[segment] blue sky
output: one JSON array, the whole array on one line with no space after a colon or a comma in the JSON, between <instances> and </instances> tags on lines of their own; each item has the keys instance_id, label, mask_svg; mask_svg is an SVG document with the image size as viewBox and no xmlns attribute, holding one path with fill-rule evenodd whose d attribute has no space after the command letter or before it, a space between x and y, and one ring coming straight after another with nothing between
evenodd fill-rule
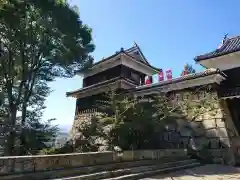
<instances>
[{"instance_id":1,"label":"blue sky","mask_svg":"<svg viewBox=\"0 0 240 180\"><path fill-rule=\"evenodd\" d=\"M196 1L188 0L130 0L70 0L71 4L79 6L80 16L83 22L89 25L93 30L93 36L96 49L93 54L96 62L105 57L109 56L122 48L130 48L135 40L151 64L157 67L165 69L171 68L175 77L179 75L185 63L191 63L199 72L202 68L194 63L193 58L197 55L213 50L220 44L225 32L231 36L240 35L240 25L239 21L240 17L239 11L240 1L236 0L229 1L227 0L194 0ZM73 120L75 109L75 99L71 98L66 98L65 92L80 88L82 84L82 78L77 76L71 79L59 79L50 85L53 91L46 102L47 108L43 118L57 118L56 123L67 128L71 127Z\"/></svg>"}]
</instances>

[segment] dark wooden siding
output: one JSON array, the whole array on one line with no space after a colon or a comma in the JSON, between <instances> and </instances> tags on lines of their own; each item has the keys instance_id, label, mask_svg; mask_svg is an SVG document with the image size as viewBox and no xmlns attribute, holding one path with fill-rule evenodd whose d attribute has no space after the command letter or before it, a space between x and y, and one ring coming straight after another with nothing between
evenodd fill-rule
<instances>
[{"instance_id":1,"label":"dark wooden siding","mask_svg":"<svg viewBox=\"0 0 240 180\"><path fill-rule=\"evenodd\" d=\"M89 77L86 77L83 81L83 87L89 86L94 84L108 80L113 78L120 77L126 78L131 80L132 81L137 85L140 85L140 80L143 84L144 82L144 80L145 74L143 74L135 70L125 66L121 65L114 67L105 71L99 73Z\"/></svg>"},{"instance_id":2,"label":"dark wooden siding","mask_svg":"<svg viewBox=\"0 0 240 180\"><path fill-rule=\"evenodd\" d=\"M140 83L141 81L143 85L144 82L145 74L143 74L135 70L125 66L122 66L121 71L122 77L129 79L135 83L137 85L141 85Z\"/></svg>"},{"instance_id":3,"label":"dark wooden siding","mask_svg":"<svg viewBox=\"0 0 240 180\"><path fill-rule=\"evenodd\" d=\"M89 86L94 84L108 80L113 78L118 77L121 75L121 66L117 66L113 68L107 70L86 78L83 81L83 87Z\"/></svg>"},{"instance_id":4,"label":"dark wooden siding","mask_svg":"<svg viewBox=\"0 0 240 180\"><path fill-rule=\"evenodd\" d=\"M77 99L77 104L76 102L77 109L76 107L77 111L78 112L90 109L97 108L99 107L100 99L101 101L104 97L104 95L102 94L96 94L98 95L93 95L88 97L82 98Z\"/></svg>"}]
</instances>

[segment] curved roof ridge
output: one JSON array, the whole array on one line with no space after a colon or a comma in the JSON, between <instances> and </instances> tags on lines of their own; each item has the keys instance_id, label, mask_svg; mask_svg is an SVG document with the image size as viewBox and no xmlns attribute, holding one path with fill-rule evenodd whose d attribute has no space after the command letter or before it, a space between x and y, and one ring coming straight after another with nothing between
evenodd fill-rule
<instances>
[{"instance_id":1,"label":"curved roof ridge","mask_svg":"<svg viewBox=\"0 0 240 180\"><path fill-rule=\"evenodd\" d=\"M233 39L240 38L240 35L235 35L237 36L227 37L227 40L232 40Z\"/></svg>"},{"instance_id":2,"label":"curved roof ridge","mask_svg":"<svg viewBox=\"0 0 240 180\"><path fill-rule=\"evenodd\" d=\"M240 51L240 36L236 36L232 37L227 37L220 47L212 51L195 57L194 60L197 61L205 60L218 57L221 56L232 53L239 51Z\"/></svg>"}]
</instances>

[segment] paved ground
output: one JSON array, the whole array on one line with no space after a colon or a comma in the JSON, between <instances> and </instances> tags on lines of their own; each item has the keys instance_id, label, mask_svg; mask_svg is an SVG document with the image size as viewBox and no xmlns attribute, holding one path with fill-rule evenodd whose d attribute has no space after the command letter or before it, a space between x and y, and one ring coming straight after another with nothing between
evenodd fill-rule
<instances>
[{"instance_id":1,"label":"paved ground","mask_svg":"<svg viewBox=\"0 0 240 180\"><path fill-rule=\"evenodd\" d=\"M238 168L229 166L217 165L204 165L206 166L197 167L192 169L188 169L163 175L150 178L146 178L142 180L145 180L191 180L234 180L238 179L240 180L240 167Z\"/></svg>"}]
</instances>

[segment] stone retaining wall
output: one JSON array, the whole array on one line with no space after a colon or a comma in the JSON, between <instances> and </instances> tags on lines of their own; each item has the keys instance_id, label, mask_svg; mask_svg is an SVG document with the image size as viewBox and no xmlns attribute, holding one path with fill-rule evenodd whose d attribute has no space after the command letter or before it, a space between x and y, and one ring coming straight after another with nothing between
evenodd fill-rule
<instances>
[{"instance_id":1,"label":"stone retaining wall","mask_svg":"<svg viewBox=\"0 0 240 180\"><path fill-rule=\"evenodd\" d=\"M123 161L131 160L148 159L156 159L167 158L172 157L170 158L183 157L187 157L187 150L179 149L164 149L160 150L151 150L133 151L124 151L120 157Z\"/></svg>"},{"instance_id":2,"label":"stone retaining wall","mask_svg":"<svg viewBox=\"0 0 240 180\"><path fill-rule=\"evenodd\" d=\"M92 117L100 115L102 113L97 112L97 110L95 109L90 109L85 111L79 112L75 115L75 116L72 127L71 129L69 138L73 140L74 141L79 138L79 136L81 133L79 131L81 124L82 121L89 122L91 121Z\"/></svg>"},{"instance_id":3,"label":"stone retaining wall","mask_svg":"<svg viewBox=\"0 0 240 180\"><path fill-rule=\"evenodd\" d=\"M235 164L231 144L231 138L237 135L227 109L226 103L220 100L216 91L212 91L211 93L207 93L203 91L180 91L176 93L175 103L183 104L182 107L183 114L185 114L185 118L180 118L176 119L177 125L177 131L180 132L183 143L185 147L190 145L194 149L196 149L196 151L204 149L208 149L211 156L213 162L220 163L231 164ZM184 108L184 103L187 102L186 111ZM199 110L199 106L201 107Z\"/></svg>"},{"instance_id":4,"label":"stone retaining wall","mask_svg":"<svg viewBox=\"0 0 240 180\"><path fill-rule=\"evenodd\" d=\"M157 150L135 151L126 151L120 154L112 152L101 152L79 153L66 154L48 155L24 156L0 157L0 175L16 173L35 172L39 172L49 170L54 170L66 168L71 168L75 167L88 166L99 164L104 164L113 163L121 161L125 161L145 159L151 159L155 160L167 157L186 157L187 153L185 149L165 149L161 150Z\"/></svg>"}]
</instances>

